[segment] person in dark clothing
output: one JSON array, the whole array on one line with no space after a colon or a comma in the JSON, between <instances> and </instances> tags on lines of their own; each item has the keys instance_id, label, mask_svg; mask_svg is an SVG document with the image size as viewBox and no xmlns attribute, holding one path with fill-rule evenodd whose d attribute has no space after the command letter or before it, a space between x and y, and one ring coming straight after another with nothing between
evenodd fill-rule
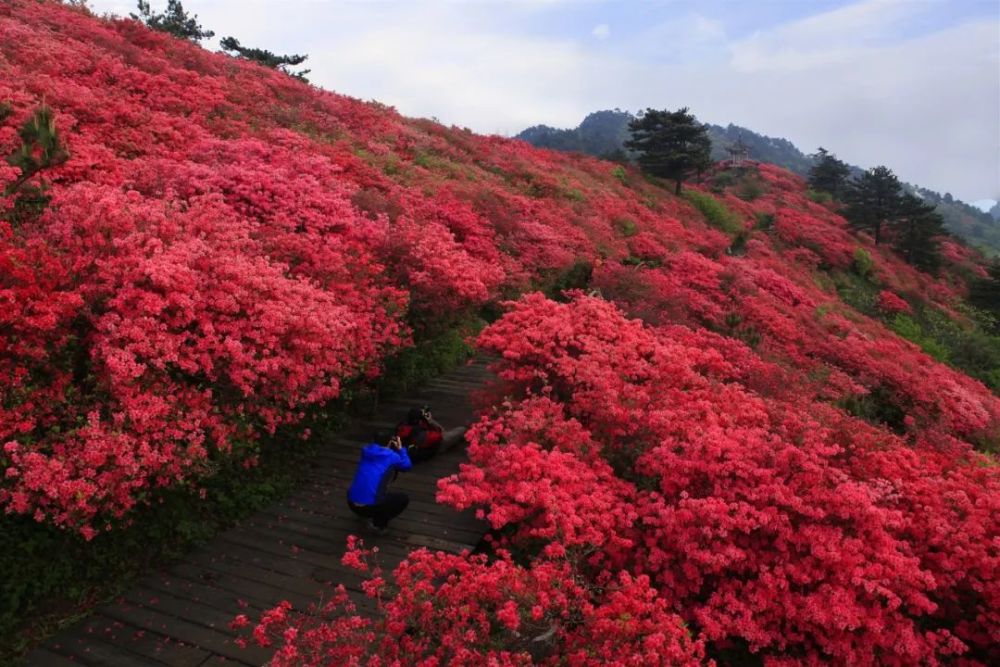
<instances>
[{"instance_id":1,"label":"person in dark clothing","mask_svg":"<svg viewBox=\"0 0 1000 667\"><path fill-rule=\"evenodd\" d=\"M443 428L438 422L434 420L428 406L424 406L420 408L411 408L408 413L406 419L397 426L396 434L400 437L411 459L415 463L426 461L434 457L440 449L443 441Z\"/></svg>"},{"instance_id":2,"label":"person in dark clothing","mask_svg":"<svg viewBox=\"0 0 1000 667\"><path fill-rule=\"evenodd\" d=\"M375 442L364 447L362 451L358 469L347 494L348 506L356 514L370 520L371 528L377 533L385 532L389 521L403 512L410 502L407 494L387 491L387 486L398 471L409 471L412 467L412 463L398 436L376 435Z\"/></svg>"}]
</instances>

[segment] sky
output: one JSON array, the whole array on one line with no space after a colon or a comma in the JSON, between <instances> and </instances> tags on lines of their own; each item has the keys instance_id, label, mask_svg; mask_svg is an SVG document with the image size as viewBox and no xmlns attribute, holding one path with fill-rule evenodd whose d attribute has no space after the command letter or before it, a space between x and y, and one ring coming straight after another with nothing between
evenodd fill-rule
<instances>
[{"instance_id":1,"label":"sky","mask_svg":"<svg viewBox=\"0 0 1000 667\"><path fill-rule=\"evenodd\" d=\"M216 50L219 38L232 35L243 43L282 53L308 53L311 82L329 90L390 105L406 115L431 118L484 133L511 135L536 124L575 128L588 112L604 109L678 108L686 105L703 122L741 125L760 133L787 138L808 154L821 145L859 167L889 165L902 179L968 201L1000 198L1000 2L996 0L699 0L183 0L184 7L217 35L203 45ZM89 0L96 13L128 14L136 4L128 0ZM164 8L167 0L150 0L155 11Z\"/></svg>"}]
</instances>

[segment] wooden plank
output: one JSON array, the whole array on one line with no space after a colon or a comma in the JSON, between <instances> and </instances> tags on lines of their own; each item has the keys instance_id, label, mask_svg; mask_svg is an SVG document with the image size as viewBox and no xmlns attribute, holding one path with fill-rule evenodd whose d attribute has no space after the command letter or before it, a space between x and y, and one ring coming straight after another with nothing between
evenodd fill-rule
<instances>
[{"instance_id":1,"label":"wooden plank","mask_svg":"<svg viewBox=\"0 0 1000 667\"><path fill-rule=\"evenodd\" d=\"M24 663L26 667L79 667L84 663L76 659L60 655L44 647L38 647L26 655Z\"/></svg>"},{"instance_id":2,"label":"wooden plank","mask_svg":"<svg viewBox=\"0 0 1000 667\"><path fill-rule=\"evenodd\" d=\"M464 526L457 522L449 521L447 517L429 514L417 511L412 511L408 508L402 515L393 520L393 526L404 532L414 532L422 534L440 534L461 542L476 544L481 538L484 530L479 526ZM292 507L281 507L268 510L263 515L280 520L289 519L321 526L337 519L330 516Z\"/></svg>"},{"instance_id":3,"label":"wooden plank","mask_svg":"<svg viewBox=\"0 0 1000 667\"><path fill-rule=\"evenodd\" d=\"M119 603L102 609L102 613L120 621L134 624L157 633L176 638L206 651L227 657L238 663L255 667L264 663L270 658L270 653L258 647L252 646L242 649L236 645L232 638L195 623L146 608ZM170 658L166 653L168 663Z\"/></svg>"},{"instance_id":4,"label":"wooden plank","mask_svg":"<svg viewBox=\"0 0 1000 667\"><path fill-rule=\"evenodd\" d=\"M103 665L107 663L132 665L139 664L167 664L179 667L194 667L200 664L209 656L209 652L175 640L162 634L138 627L97 613L74 627L76 637L67 637L64 643L54 645L52 649L75 657L78 661L86 663L89 657L97 660L93 664ZM107 644L112 645L118 652L125 651L125 656L110 653L105 649ZM126 661L120 664L119 659Z\"/></svg>"}]
</instances>

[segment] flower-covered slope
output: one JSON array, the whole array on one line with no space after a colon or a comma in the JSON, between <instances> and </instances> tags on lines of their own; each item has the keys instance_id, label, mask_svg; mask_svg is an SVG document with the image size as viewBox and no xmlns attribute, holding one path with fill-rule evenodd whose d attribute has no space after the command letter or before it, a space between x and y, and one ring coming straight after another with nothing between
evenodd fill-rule
<instances>
[{"instance_id":1,"label":"flower-covered slope","mask_svg":"<svg viewBox=\"0 0 1000 667\"><path fill-rule=\"evenodd\" d=\"M918 273L849 231L838 214L805 198L802 181L779 169L759 165L760 193L749 202L720 187L715 195L727 217L721 222L633 172L602 161L532 149L527 144L402 117L389 108L318 90L291 77L199 48L125 20L101 20L60 3L16 0L0 5L0 151L5 157L23 149L19 130L39 108L50 107L70 158L31 179L45 184L50 201L37 216L13 216L19 170L3 163L0 236L0 461L6 470L0 496L4 509L94 534L149 497L152 489L198 479L218 456L248 456L258 435L299 418L306 407L337 397L345 380L377 376L385 356L409 344L415 327L445 326L453 317L535 288L588 287L660 331L679 325L738 371L741 386L762 396L816 403L841 412L874 396L895 416L891 426L909 445L959 454L997 441L999 402L983 385L932 359L887 329L879 316L918 302L950 314L965 290L963 278L983 271L961 247L952 247L945 275L937 279ZM844 302L832 276L849 276L886 295L867 314ZM712 198L708 183L698 187L702 198Z\"/></svg>"},{"instance_id":2,"label":"flower-covered slope","mask_svg":"<svg viewBox=\"0 0 1000 667\"><path fill-rule=\"evenodd\" d=\"M19 169L0 161L0 502L4 509L92 535L110 529L158 488L195 482L221 457L252 458L258 437L339 395L345 382L377 377L386 356L470 313L506 300L507 313L481 334L479 347L497 356L500 380L470 435L470 463L440 486L441 501L479 509L496 530L494 558L417 553L396 573L397 595L379 578L367 587L382 598L382 620L356 618L332 600L330 622L301 621L281 606L256 632L281 636L278 664L315 664L372 658L431 664L647 664L758 659L778 663L903 664L999 660L1000 480L991 454L1000 437L1000 401L983 384L933 359L890 328L912 312L932 312L961 328L968 280L984 274L975 256L949 243L941 276L923 275L848 227L834 209L808 200L802 180L769 165L711 174L681 198L630 170L602 161L532 149L526 144L399 116L389 108L317 90L282 74L203 50L126 20L106 21L55 2L16 0L0 4L0 155L25 150L23 126L48 107L69 156L25 183L46 188L47 204L25 215Z\"/></svg>"}]
</instances>

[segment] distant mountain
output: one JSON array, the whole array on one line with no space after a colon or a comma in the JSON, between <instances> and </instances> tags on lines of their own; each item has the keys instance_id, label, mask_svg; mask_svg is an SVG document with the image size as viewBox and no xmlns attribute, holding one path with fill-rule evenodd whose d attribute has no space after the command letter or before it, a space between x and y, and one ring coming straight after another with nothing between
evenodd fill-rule
<instances>
[{"instance_id":1,"label":"distant mountain","mask_svg":"<svg viewBox=\"0 0 1000 667\"><path fill-rule=\"evenodd\" d=\"M588 115L576 129L561 129L543 125L532 126L515 137L538 147L571 152L580 152L607 159L622 160L630 159L623 145L629 136L628 123L635 117L630 112L616 109L595 112ZM946 194L942 195L929 189L907 184L908 188L936 205L949 231L992 256L1000 256L1000 203L988 213ZM813 163L812 157L804 153L787 139L762 135L743 127L731 124L725 127L708 123L708 131L712 144L712 156L716 161L728 158L726 147L740 141L747 146L753 159L781 166L806 177ZM849 165L857 175L864 171L861 167Z\"/></svg>"}]
</instances>

